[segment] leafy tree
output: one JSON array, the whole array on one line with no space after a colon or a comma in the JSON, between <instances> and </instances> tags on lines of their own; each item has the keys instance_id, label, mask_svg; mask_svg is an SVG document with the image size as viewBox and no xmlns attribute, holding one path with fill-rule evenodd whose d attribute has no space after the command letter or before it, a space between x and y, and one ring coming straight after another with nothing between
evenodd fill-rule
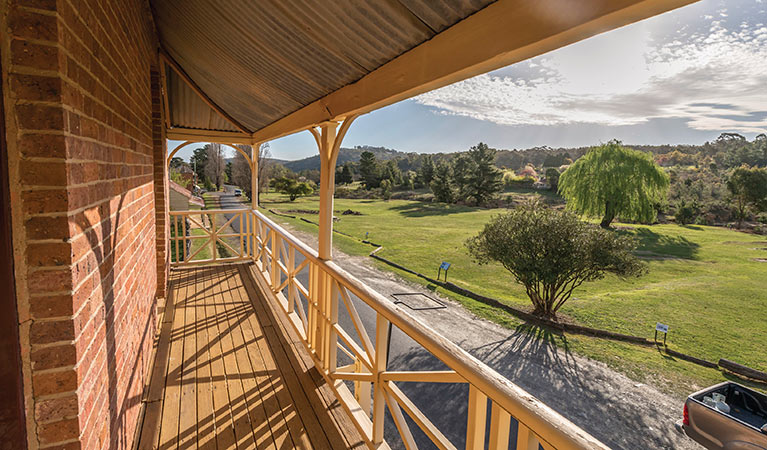
<instances>
[{"instance_id":1,"label":"leafy tree","mask_svg":"<svg viewBox=\"0 0 767 450\"><path fill-rule=\"evenodd\" d=\"M544 167L558 167L567 164L567 161L569 158L568 154L564 152L557 153L559 154L549 153L544 159L542 165Z\"/></svg>"},{"instance_id":2,"label":"leafy tree","mask_svg":"<svg viewBox=\"0 0 767 450\"><path fill-rule=\"evenodd\" d=\"M525 167L518 171L517 175L524 178L528 178L534 180L534 181L538 181L539 177L537 172L534 167L530 164L529 164L525 166Z\"/></svg>"},{"instance_id":3,"label":"leafy tree","mask_svg":"<svg viewBox=\"0 0 767 450\"><path fill-rule=\"evenodd\" d=\"M430 187L437 201L447 203L451 203L455 201L455 189L453 185L453 171L450 165L447 163L442 162L437 165L433 175Z\"/></svg>"},{"instance_id":4,"label":"leafy tree","mask_svg":"<svg viewBox=\"0 0 767 450\"><path fill-rule=\"evenodd\" d=\"M468 240L465 245L473 258L480 264L498 262L523 286L534 307L533 314L550 319L556 319L556 313L578 287L585 282L600 279L608 272L620 277L641 276L646 270L644 264L632 253L636 248L636 240L630 237L609 232L582 221L574 213L538 207L532 204L492 218L478 235Z\"/></svg>"},{"instance_id":5,"label":"leafy tree","mask_svg":"<svg viewBox=\"0 0 767 450\"><path fill-rule=\"evenodd\" d=\"M244 155L237 150L231 163L231 173L230 180L232 184L239 186L248 197L248 198L252 198L252 188L251 167ZM237 146L249 156L250 158L252 154L252 146L243 145Z\"/></svg>"},{"instance_id":6,"label":"leafy tree","mask_svg":"<svg viewBox=\"0 0 767 450\"><path fill-rule=\"evenodd\" d=\"M380 168L375 156L372 152L366 151L360 155L359 168L359 172L366 189L372 189L380 186Z\"/></svg>"},{"instance_id":7,"label":"leafy tree","mask_svg":"<svg viewBox=\"0 0 767 450\"><path fill-rule=\"evenodd\" d=\"M418 174L417 179L419 183L424 186L429 186L434 176L435 171L435 167L433 159L431 155L424 155L422 164L417 173Z\"/></svg>"},{"instance_id":8,"label":"leafy tree","mask_svg":"<svg viewBox=\"0 0 767 450\"><path fill-rule=\"evenodd\" d=\"M280 192L289 196L290 201L294 201L299 197L309 195L314 193L314 188L310 182L300 182L294 179L285 177L272 179L269 185L278 192Z\"/></svg>"},{"instance_id":9,"label":"leafy tree","mask_svg":"<svg viewBox=\"0 0 767 450\"><path fill-rule=\"evenodd\" d=\"M226 163L224 157L224 153L221 144L215 143L205 145L206 154L205 174L215 186L218 191L224 183L225 179L225 169Z\"/></svg>"},{"instance_id":10,"label":"leafy tree","mask_svg":"<svg viewBox=\"0 0 767 450\"><path fill-rule=\"evenodd\" d=\"M737 225L740 229L743 220L747 218L750 208L761 210L767 209L767 169L757 168L750 168L742 166L732 171L727 181L727 187L731 194L734 205L736 217L738 221Z\"/></svg>"},{"instance_id":11,"label":"leafy tree","mask_svg":"<svg viewBox=\"0 0 767 450\"><path fill-rule=\"evenodd\" d=\"M186 187L187 182L179 171L174 168L171 167L169 171L169 179L174 182L184 187Z\"/></svg>"},{"instance_id":12,"label":"leafy tree","mask_svg":"<svg viewBox=\"0 0 767 450\"><path fill-rule=\"evenodd\" d=\"M471 165L468 175L466 191L467 196L474 199L477 205L482 205L496 194L501 191L503 187L502 178L503 174L495 165L495 150L490 148L485 144L480 142L478 145L472 147L468 152L468 156L471 161Z\"/></svg>"},{"instance_id":13,"label":"leafy tree","mask_svg":"<svg viewBox=\"0 0 767 450\"><path fill-rule=\"evenodd\" d=\"M231 182L232 178L232 163L231 161L227 161L225 167L225 173L227 181ZM238 153L240 152L235 152Z\"/></svg>"},{"instance_id":14,"label":"leafy tree","mask_svg":"<svg viewBox=\"0 0 767 450\"><path fill-rule=\"evenodd\" d=\"M650 222L656 218L656 204L665 201L669 183L669 177L653 160L650 154L623 147L619 141L614 140L600 146L592 148L586 155L579 159L559 177L559 192L567 199L568 207L582 214L590 216L602 216L601 226L607 229L617 216L641 222Z\"/></svg>"},{"instance_id":15,"label":"leafy tree","mask_svg":"<svg viewBox=\"0 0 767 450\"><path fill-rule=\"evenodd\" d=\"M558 187L559 177L560 179L560 173L557 169L553 167L546 168L545 175L546 179L549 184L551 191L557 191Z\"/></svg>"},{"instance_id":16,"label":"leafy tree","mask_svg":"<svg viewBox=\"0 0 767 450\"><path fill-rule=\"evenodd\" d=\"M180 157L175 156L171 159L170 164L170 168L174 169L178 169L185 163L183 159Z\"/></svg>"},{"instance_id":17,"label":"leafy tree","mask_svg":"<svg viewBox=\"0 0 767 450\"><path fill-rule=\"evenodd\" d=\"M269 185L270 178L271 178L274 171L272 167L275 163L271 160L270 143L266 142L261 144L258 150L257 163L258 189L258 196L257 201L260 205L260 197L262 192L266 190ZM252 148L251 150L251 156L252 154ZM284 166L280 166L284 169Z\"/></svg>"},{"instance_id":18,"label":"leafy tree","mask_svg":"<svg viewBox=\"0 0 767 450\"><path fill-rule=\"evenodd\" d=\"M699 213L699 209L697 206L696 202L688 202L684 200L680 200L676 207L676 211L674 217L675 220L678 224L683 225L689 224L694 222Z\"/></svg>"}]
</instances>

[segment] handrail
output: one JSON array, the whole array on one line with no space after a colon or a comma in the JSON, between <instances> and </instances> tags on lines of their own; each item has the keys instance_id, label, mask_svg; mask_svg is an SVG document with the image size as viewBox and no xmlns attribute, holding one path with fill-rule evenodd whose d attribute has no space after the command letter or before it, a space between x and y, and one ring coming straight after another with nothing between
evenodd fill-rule
<instances>
[{"instance_id":1,"label":"handrail","mask_svg":"<svg viewBox=\"0 0 767 450\"><path fill-rule=\"evenodd\" d=\"M466 352L460 347L439 334L331 261L321 260L316 251L289 233L262 213L254 210L253 212L256 219L278 234L281 239L297 250L314 265L336 282L342 285L369 306L377 313L417 342L452 369L461 377L516 419L537 437L546 448L567 449L577 449L608 448L599 441L572 423L530 394ZM497 421L495 409L493 415L493 426L500 427L497 423L503 423L502 418ZM483 422L485 411L481 411ZM386 373L382 370L378 375Z\"/></svg>"}]
</instances>

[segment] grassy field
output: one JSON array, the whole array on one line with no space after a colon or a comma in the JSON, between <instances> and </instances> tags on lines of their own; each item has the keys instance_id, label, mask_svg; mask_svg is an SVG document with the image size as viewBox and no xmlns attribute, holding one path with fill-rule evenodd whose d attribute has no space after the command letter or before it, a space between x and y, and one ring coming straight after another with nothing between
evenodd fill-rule
<instances>
[{"instance_id":1,"label":"grassy field","mask_svg":"<svg viewBox=\"0 0 767 450\"><path fill-rule=\"evenodd\" d=\"M767 257L767 239L727 229L699 226L657 225L652 226L632 225L621 231L635 236L640 240L639 254L649 264L649 274L639 279L624 281L612 276L580 287L560 312L570 320L589 326L652 338L656 321L670 325L669 346L675 350L713 361L723 357L767 371L767 282L767 264L754 259ZM435 276L440 261L451 261L450 280L473 291L500 299L515 306L529 306L524 290L499 266L480 266L472 262L463 245L465 240L478 232L490 217L504 211L400 200L356 200L336 199L337 230L361 238L369 232L369 239L385 247L378 254L417 271ZM724 373L672 358L655 350L628 344L574 335L554 337L555 344L604 362L637 380L654 384L668 392L680 395L724 379ZM262 194L262 206L312 220L312 210L318 210L318 198L311 197L289 202L281 194ZM439 289L441 293L458 301L477 314L512 328L522 324L519 320L478 302ZM372 247L335 233L334 245L348 254L365 255ZM271 215L277 220L308 232L317 233L317 227L302 221ZM403 277L420 283L424 281L406 273L398 272ZM363 215L340 215L347 208ZM395 270L377 262L384 269Z\"/></svg>"}]
</instances>

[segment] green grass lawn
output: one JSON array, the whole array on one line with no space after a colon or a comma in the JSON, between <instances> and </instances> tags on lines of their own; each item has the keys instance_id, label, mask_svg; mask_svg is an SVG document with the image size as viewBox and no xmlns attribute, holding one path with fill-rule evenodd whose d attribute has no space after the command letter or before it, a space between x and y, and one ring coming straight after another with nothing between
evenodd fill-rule
<instances>
[{"instance_id":1,"label":"green grass lawn","mask_svg":"<svg viewBox=\"0 0 767 450\"><path fill-rule=\"evenodd\" d=\"M767 371L767 263L754 261L758 257L767 258L767 238L715 227L666 225L629 225L630 229L618 231L636 236L640 242L639 254L649 264L649 273L642 278L623 281L613 276L582 286L559 312L573 321L589 326L652 338L656 322L669 324L668 344L673 349L715 362L721 357ZM420 272L435 277L440 261L451 261L450 280L475 292L500 299L514 306L529 306L523 288L499 265L480 266L472 262L463 244L466 239L477 233L490 217L503 211L401 200L358 200L336 199L335 211L351 209L364 215L335 215L341 219L335 225L337 230L362 239L369 231L369 239L385 247L377 254ZM655 350L633 345L574 335L557 338L557 342L576 352L604 362L637 380L654 384L669 392L680 394L725 379L721 372L669 357ZM280 194L262 194L262 206L283 211L318 210L318 197L301 198L292 203ZM459 301L475 313L510 327L519 326L520 321L483 304L439 289L441 293ZM360 255L369 253L373 248L335 233L334 245L346 253ZM317 233L317 227L301 221L272 215L277 220L308 232ZM316 221L316 215L292 212L290 214ZM402 277L421 283L425 281L408 274L399 272ZM392 270L389 266L376 262L381 267Z\"/></svg>"}]
</instances>

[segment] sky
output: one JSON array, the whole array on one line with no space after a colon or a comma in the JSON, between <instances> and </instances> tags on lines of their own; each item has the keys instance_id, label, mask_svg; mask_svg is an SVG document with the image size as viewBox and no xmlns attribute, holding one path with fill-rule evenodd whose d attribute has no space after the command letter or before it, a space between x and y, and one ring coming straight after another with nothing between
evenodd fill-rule
<instances>
[{"instance_id":1,"label":"sky","mask_svg":"<svg viewBox=\"0 0 767 450\"><path fill-rule=\"evenodd\" d=\"M698 144L715 139L721 132L738 132L751 139L757 134L767 132L767 0L703 0L697 3L567 46L532 59L435 90L361 116L351 126L341 146L371 145L422 153L463 151L481 141L499 149L520 149L538 146L573 147L593 145L615 138L629 144ZM309 132L305 131L270 142L272 157L289 160L299 159L317 154L316 145ZM179 155L188 160L193 146Z\"/></svg>"}]
</instances>

